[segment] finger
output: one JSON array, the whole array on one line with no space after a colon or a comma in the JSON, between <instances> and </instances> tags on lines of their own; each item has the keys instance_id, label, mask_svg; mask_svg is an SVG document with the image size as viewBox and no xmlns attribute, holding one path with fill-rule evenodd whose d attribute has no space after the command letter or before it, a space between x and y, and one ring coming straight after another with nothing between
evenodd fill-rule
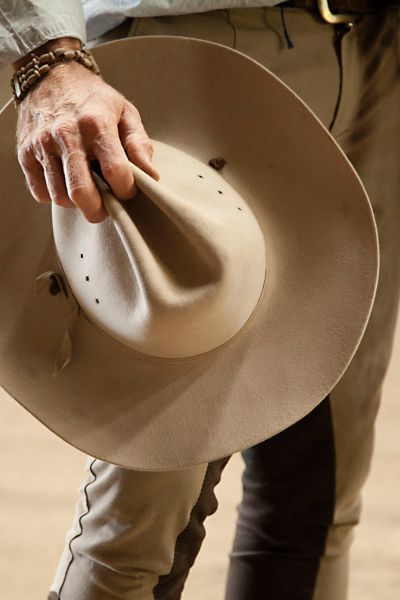
<instances>
[{"instance_id":1,"label":"finger","mask_svg":"<svg viewBox=\"0 0 400 600\"><path fill-rule=\"evenodd\" d=\"M127 157L121 144L117 126L109 127L108 131L97 136L93 143L92 150L95 157L99 161L102 173L115 195L122 200L126 200L133 197L134 193L134 177Z\"/></svg>"},{"instance_id":2,"label":"finger","mask_svg":"<svg viewBox=\"0 0 400 600\"><path fill-rule=\"evenodd\" d=\"M131 198L135 194L133 174L127 157L121 144L117 125L113 123L111 118L107 119L100 115L96 114L91 114L80 120L80 127L83 144L90 157L96 158L100 164L102 174L116 196L122 200Z\"/></svg>"},{"instance_id":3,"label":"finger","mask_svg":"<svg viewBox=\"0 0 400 600\"><path fill-rule=\"evenodd\" d=\"M25 177L29 191L37 202L42 203L46 203L51 202L51 198L48 192L45 178L42 166L31 150L19 149L18 154L18 159Z\"/></svg>"},{"instance_id":4,"label":"finger","mask_svg":"<svg viewBox=\"0 0 400 600\"><path fill-rule=\"evenodd\" d=\"M55 204L69 208L73 206L68 196L65 184L61 160L58 155L59 150L55 141L53 131L47 128L43 128L32 140L32 144L33 152L38 162L41 164L48 193L51 199Z\"/></svg>"},{"instance_id":5,"label":"finger","mask_svg":"<svg viewBox=\"0 0 400 600\"><path fill-rule=\"evenodd\" d=\"M67 192L69 197L76 206L81 210L88 221L92 223L97 223L101 222L107 218L108 214L103 205L100 194L93 180L90 170L86 153L80 150L71 151L64 154L62 158Z\"/></svg>"},{"instance_id":6,"label":"finger","mask_svg":"<svg viewBox=\"0 0 400 600\"><path fill-rule=\"evenodd\" d=\"M108 215L102 203L101 197L91 175L88 161L87 152L80 132L75 123L72 123L68 120L63 121L59 120L53 129L53 141L60 156L63 168L65 186L67 195L71 202L79 208L89 222L98 223L106 219Z\"/></svg>"},{"instance_id":7,"label":"finger","mask_svg":"<svg viewBox=\"0 0 400 600\"><path fill-rule=\"evenodd\" d=\"M74 204L69 197L65 182L63 171L63 165L59 156L48 154L44 154L41 160L41 162L48 191L52 201L59 206L67 208L73 208Z\"/></svg>"},{"instance_id":8,"label":"finger","mask_svg":"<svg viewBox=\"0 0 400 600\"><path fill-rule=\"evenodd\" d=\"M152 144L143 126L138 112L130 109L124 109L118 126L121 142L130 160L155 179L159 180L160 176L158 172L152 164L153 148Z\"/></svg>"}]
</instances>

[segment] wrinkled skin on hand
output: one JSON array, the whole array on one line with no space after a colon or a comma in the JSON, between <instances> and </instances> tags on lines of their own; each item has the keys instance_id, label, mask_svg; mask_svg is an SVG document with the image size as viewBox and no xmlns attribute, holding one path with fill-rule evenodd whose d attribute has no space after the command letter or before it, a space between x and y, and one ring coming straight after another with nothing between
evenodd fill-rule
<instances>
[{"instance_id":1,"label":"wrinkled skin on hand","mask_svg":"<svg viewBox=\"0 0 400 600\"><path fill-rule=\"evenodd\" d=\"M38 202L53 202L64 207L78 207L90 222L97 223L108 217L90 172L90 161L95 159L99 161L103 175L118 198L124 200L134 196L134 178L127 158L156 179L158 175L151 163L152 146L141 121L138 110L118 92L99 77L78 63L72 62L58 65L32 90L18 106L17 151L19 161L25 175L30 192Z\"/></svg>"}]
</instances>

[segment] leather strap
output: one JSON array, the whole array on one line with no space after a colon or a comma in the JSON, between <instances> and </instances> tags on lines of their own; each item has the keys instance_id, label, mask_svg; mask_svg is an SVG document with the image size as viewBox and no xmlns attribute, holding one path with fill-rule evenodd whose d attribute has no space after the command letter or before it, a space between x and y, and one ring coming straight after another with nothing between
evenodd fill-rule
<instances>
[{"instance_id":1,"label":"leather strap","mask_svg":"<svg viewBox=\"0 0 400 600\"><path fill-rule=\"evenodd\" d=\"M368 14L375 12L379 9L390 4L396 4L396 2L388 0L329 0L329 4L330 10L334 13L359 14L359 15ZM301 8L316 9L318 12L318 5L317 0L291 0L284 3L283 6L289 6Z\"/></svg>"}]
</instances>

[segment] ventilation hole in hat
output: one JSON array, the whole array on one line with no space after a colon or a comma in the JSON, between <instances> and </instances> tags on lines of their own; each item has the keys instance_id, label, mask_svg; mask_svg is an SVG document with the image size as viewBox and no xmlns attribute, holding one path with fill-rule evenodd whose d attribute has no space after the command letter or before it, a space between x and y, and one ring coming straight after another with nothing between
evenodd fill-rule
<instances>
[{"instance_id":1,"label":"ventilation hole in hat","mask_svg":"<svg viewBox=\"0 0 400 600\"><path fill-rule=\"evenodd\" d=\"M83 253L81 253L80 256L81 259L85 258L84 257Z\"/></svg>"},{"instance_id":2,"label":"ventilation hole in hat","mask_svg":"<svg viewBox=\"0 0 400 600\"><path fill-rule=\"evenodd\" d=\"M238 210L242 211L242 208L238 207L237 206Z\"/></svg>"},{"instance_id":3,"label":"ventilation hole in hat","mask_svg":"<svg viewBox=\"0 0 400 600\"><path fill-rule=\"evenodd\" d=\"M91 279L89 277L88 274L85 278L87 282Z\"/></svg>"},{"instance_id":4,"label":"ventilation hole in hat","mask_svg":"<svg viewBox=\"0 0 400 600\"><path fill-rule=\"evenodd\" d=\"M203 178L203 175L199 174L198 176L199 178Z\"/></svg>"},{"instance_id":5,"label":"ventilation hole in hat","mask_svg":"<svg viewBox=\"0 0 400 600\"><path fill-rule=\"evenodd\" d=\"M98 305L100 302L98 298L96 298L95 301Z\"/></svg>"},{"instance_id":6,"label":"ventilation hole in hat","mask_svg":"<svg viewBox=\"0 0 400 600\"><path fill-rule=\"evenodd\" d=\"M223 191L219 190L218 191L219 194L223 194Z\"/></svg>"}]
</instances>

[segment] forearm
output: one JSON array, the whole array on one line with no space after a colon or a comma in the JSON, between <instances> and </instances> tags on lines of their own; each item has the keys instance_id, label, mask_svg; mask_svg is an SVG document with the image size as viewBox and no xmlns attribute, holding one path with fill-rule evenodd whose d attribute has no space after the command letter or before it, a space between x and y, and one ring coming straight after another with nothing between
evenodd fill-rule
<instances>
[{"instance_id":1,"label":"forearm","mask_svg":"<svg viewBox=\"0 0 400 600\"><path fill-rule=\"evenodd\" d=\"M72 39L78 44L86 41L85 26L82 8L81 0L2 0L0 7L0 68L10 63L17 63L32 51L40 48L51 40L58 40L67 38Z\"/></svg>"}]
</instances>

